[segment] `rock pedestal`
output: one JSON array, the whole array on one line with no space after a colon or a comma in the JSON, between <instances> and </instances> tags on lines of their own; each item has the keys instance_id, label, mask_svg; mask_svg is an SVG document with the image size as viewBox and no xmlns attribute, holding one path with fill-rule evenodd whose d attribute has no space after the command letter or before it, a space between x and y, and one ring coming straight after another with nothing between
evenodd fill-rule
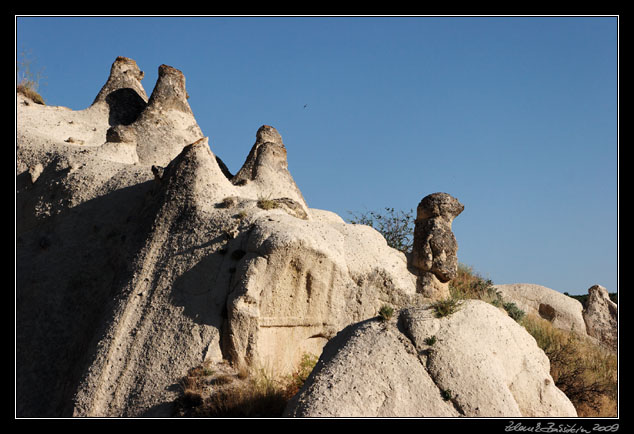
<instances>
[{"instance_id":1,"label":"rock pedestal","mask_svg":"<svg viewBox=\"0 0 634 434\"><path fill-rule=\"evenodd\" d=\"M417 291L427 297L435 299L444 299L450 296L448 282L456 276L458 263L456 253L458 249L458 245L452 230L452 222L465 208L457 199L446 193L433 193L422 199L417 208L411 264L418 272L418 277Z\"/></svg>"}]
</instances>

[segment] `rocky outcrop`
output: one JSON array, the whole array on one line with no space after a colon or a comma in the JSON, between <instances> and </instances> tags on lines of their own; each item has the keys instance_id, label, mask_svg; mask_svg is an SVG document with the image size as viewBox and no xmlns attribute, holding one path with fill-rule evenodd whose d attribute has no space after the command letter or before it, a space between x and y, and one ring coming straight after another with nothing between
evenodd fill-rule
<instances>
[{"instance_id":1,"label":"rocky outcrop","mask_svg":"<svg viewBox=\"0 0 634 434\"><path fill-rule=\"evenodd\" d=\"M415 277L408 272L404 255L388 247L382 236L369 227L350 225L337 221L301 220L280 212L280 214L253 219L250 231L234 241L243 253L232 281L228 301L227 351L233 361L239 365L268 365L283 374L291 373L304 352L319 355L324 344L347 324L374 316L384 303L400 306L419 303L422 298L415 291Z\"/></svg>"},{"instance_id":2,"label":"rocky outcrop","mask_svg":"<svg viewBox=\"0 0 634 434\"><path fill-rule=\"evenodd\" d=\"M112 65L108 79L94 100L92 106L107 105L109 117L109 124L113 126L121 124L127 125L133 122L145 108L147 106L148 98L144 89L141 84L144 74L139 68L134 60L120 56L115 61Z\"/></svg>"},{"instance_id":3,"label":"rocky outcrop","mask_svg":"<svg viewBox=\"0 0 634 434\"><path fill-rule=\"evenodd\" d=\"M523 283L509 284L494 285L494 287L500 294L505 301L514 303L523 311L550 321L554 327L568 331L573 331L582 336L586 336L586 327L582 313L583 307L579 301L555 290L540 285Z\"/></svg>"},{"instance_id":4,"label":"rocky outcrop","mask_svg":"<svg viewBox=\"0 0 634 434\"><path fill-rule=\"evenodd\" d=\"M91 107L77 111L61 107L23 104L22 95L17 99L16 237L16 413L19 417L64 416L170 416L170 405L179 394L178 380L191 368L203 362L227 361L248 369L274 365L280 373L289 370L305 351L318 354L326 341L345 325L374 316L384 302L399 306L418 303L421 297L403 254L388 247L382 236L371 227L348 225L337 214L309 208L289 172L285 147L278 131L268 125L260 128L243 168L233 177L202 135L189 108L182 73L164 65L159 68L159 79L146 105L140 82L142 75L133 60L118 58L111 69L111 76ZM135 106L124 111L125 101ZM120 100L119 90L128 89Z\"/></svg>"},{"instance_id":5,"label":"rocky outcrop","mask_svg":"<svg viewBox=\"0 0 634 434\"><path fill-rule=\"evenodd\" d=\"M613 351L617 351L618 347L618 313L617 304L610 300L607 289L599 285L594 285L588 289L588 297L585 308L583 311L583 319L585 320L586 330L588 335L595 338L604 345Z\"/></svg>"},{"instance_id":6,"label":"rocky outcrop","mask_svg":"<svg viewBox=\"0 0 634 434\"><path fill-rule=\"evenodd\" d=\"M108 142L122 142L135 144L139 162L145 165L154 165L165 166L180 153L183 147L202 138L203 134L198 125L187 101L188 96L185 86L185 78L182 72L177 69L167 65L161 65L158 70L158 79L147 105L134 121L126 124L122 123L112 126L107 135Z\"/></svg>"},{"instance_id":7,"label":"rocky outcrop","mask_svg":"<svg viewBox=\"0 0 634 434\"><path fill-rule=\"evenodd\" d=\"M256 140L243 165L236 175L231 178L232 184L240 187L241 191L249 193L242 193L250 196L259 195L258 199L273 200L277 198L283 198L281 205L287 205L299 209L309 219L308 207L301 193L288 169L287 151L280 134L273 126L263 125L258 130L256 134Z\"/></svg>"},{"instance_id":8,"label":"rocky outcrop","mask_svg":"<svg viewBox=\"0 0 634 434\"><path fill-rule=\"evenodd\" d=\"M320 354L328 341L324 359L343 360L333 350L350 331L369 329L358 338L371 342L378 370L372 374L372 360L349 375L360 385L378 372L386 373L380 388L369 392L372 397L388 396L384 403L372 407L376 414L406 414L445 415L511 414L516 415L567 414L544 371L544 357L515 328L513 320L503 320L479 304L468 303L449 320L428 318L426 303L443 295L440 289L455 272L457 246L450 223L463 207L448 194L429 195L419 206L417 259L411 265L404 254L388 246L384 238L370 226L347 224L335 213L309 208L288 169L287 148L275 127L262 125L242 168L233 176L210 147L188 104L183 73L163 64L149 100L140 84L143 74L132 59L116 58L108 79L90 107L77 111L61 107L26 104L23 96L17 96L16 205L16 416L23 417L90 416L170 416L173 401L180 395L179 381L192 367L229 361L238 369L265 368L281 376L293 369L304 353ZM378 324L372 319L385 303L402 310L399 323ZM419 339L431 329L441 344L431 352ZM401 375L412 380L402 389L390 389ZM473 377L482 384L489 401L471 387ZM444 401L439 387L458 393ZM353 398L350 415L366 395ZM359 356L367 353L370 344L362 344ZM412 265L420 269L421 277L409 271ZM396 358L376 345L392 348ZM342 385L341 394L353 393ZM429 398L421 408L420 396Z\"/></svg>"},{"instance_id":9,"label":"rocky outcrop","mask_svg":"<svg viewBox=\"0 0 634 434\"><path fill-rule=\"evenodd\" d=\"M458 263L457 256L458 245L452 230L452 222L465 208L457 199L446 193L434 193L423 198L417 208L411 264L418 272L418 291L427 297L435 299L444 299L450 297L448 282L456 276Z\"/></svg>"},{"instance_id":10,"label":"rocky outcrop","mask_svg":"<svg viewBox=\"0 0 634 434\"><path fill-rule=\"evenodd\" d=\"M315 368L300 391L289 403L284 416L294 417L576 417L576 411L566 396L556 387L550 374L548 359L525 329L498 309L482 301L466 300L457 312L439 319L430 305L402 310L396 319L387 322L371 319L347 327L327 344Z\"/></svg>"}]
</instances>

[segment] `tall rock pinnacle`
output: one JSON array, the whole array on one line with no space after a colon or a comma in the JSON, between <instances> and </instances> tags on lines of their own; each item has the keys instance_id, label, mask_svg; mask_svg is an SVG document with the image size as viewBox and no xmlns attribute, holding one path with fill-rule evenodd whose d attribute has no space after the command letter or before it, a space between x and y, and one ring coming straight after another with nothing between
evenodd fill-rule
<instances>
[{"instance_id":1,"label":"tall rock pinnacle","mask_svg":"<svg viewBox=\"0 0 634 434\"><path fill-rule=\"evenodd\" d=\"M256 134L256 140L244 164L230 182L246 190L255 189L259 195L273 199L289 198L303 209L304 213L308 214L308 207L301 193L288 169L287 152L281 136L273 126L263 125L258 130Z\"/></svg>"},{"instance_id":2,"label":"tall rock pinnacle","mask_svg":"<svg viewBox=\"0 0 634 434\"><path fill-rule=\"evenodd\" d=\"M185 86L185 77L181 71L168 65L161 65L158 69L158 78L152 93L147 104L135 120L128 124L113 125L107 134L107 141L135 143L140 164L165 166L175 157L179 154L184 147L202 138L203 134L195 119L187 100L188 95Z\"/></svg>"},{"instance_id":3,"label":"tall rock pinnacle","mask_svg":"<svg viewBox=\"0 0 634 434\"><path fill-rule=\"evenodd\" d=\"M431 298L442 299L449 297L448 282L456 276L458 263L456 254L458 245L451 228L453 219L464 210L464 206L457 199L446 193L434 193L423 198L417 208L411 265L419 271L418 291Z\"/></svg>"},{"instance_id":4,"label":"tall rock pinnacle","mask_svg":"<svg viewBox=\"0 0 634 434\"><path fill-rule=\"evenodd\" d=\"M109 122L111 126L122 124L126 125L132 123L145 108L147 104L148 98L141 82L144 75L134 60L125 57L119 56L114 62L111 67L109 78L100 91L91 106L106 105L109 109Z\"/></svg>"}]
</instances>

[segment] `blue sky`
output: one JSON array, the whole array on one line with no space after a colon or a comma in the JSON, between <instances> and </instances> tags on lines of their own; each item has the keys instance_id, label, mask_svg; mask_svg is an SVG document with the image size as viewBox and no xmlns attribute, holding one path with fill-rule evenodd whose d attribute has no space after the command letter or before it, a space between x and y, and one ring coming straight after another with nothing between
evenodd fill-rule
<instances>
[{"instance_id":1,"label":"blue sky","mask_svg":"<svg viewBox=\"0 0 634 434\"><path fill-rule=\"evenodd\" d=\"M43 70L40 92L48 104L80 110L89 106L108 77L110 66L117 56L132 57L146 74L142 83L150 96L161 64L173 66L185 74L190 106L212 149L236 173L255 141L255 132L264 123L278 128L288 149L289 168L310 207L331 210L348 219L354 213L385 208L414 209L424 196L440 191L452 194L466 206L454 222L459 260L497 283L534 283L572 294L586 293L591 285L602 284L612 293L618 290L618 18L613 16L463 17L16 17L16 51L29 51L33 70Z\"/></svg>"}]
</instances>

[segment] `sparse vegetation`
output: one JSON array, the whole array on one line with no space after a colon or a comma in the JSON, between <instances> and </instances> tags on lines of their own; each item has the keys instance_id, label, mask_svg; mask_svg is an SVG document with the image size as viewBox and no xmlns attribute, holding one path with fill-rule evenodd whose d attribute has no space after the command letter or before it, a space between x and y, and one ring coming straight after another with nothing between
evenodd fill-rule
<instances>
[{"instance_id":1,"label":"sparse vegetation","mask_svg":"<svg viewBox=\"0 0 634 434\"><path fill-rule=\"evenodd\" d=\"M443 399L443 400L447 401L453 398L452 391L449 389L445 389L447 390L442 389L444 390L441 390L441 395Z\"/></svg>"},{"instance_id":2,"label":"sparse vegetation","mask_svg":"<svg viewBox=\"0 0 634 434\"><path fill-rule=\"evenodd\" d=\"M550 373L557 387L564 392L574 405L580 417L615 417L617 413L617 356L602 349L593 343L583 339L573 332L557 329L547 320L523 312L513 302L505 302L501 296L495 289L491 280L483 278L470 267L460 264L457 277L449 283L452 298L463 299L476 299L485 301L502 308L534 337L539 347L543 350L550 360Z\"/></svg>"},{"instance_id":3,"label":"sparse vegetation","mask_svg":"<svg viewBox=\"0 0 634 434\"><path fill-rule=\"evenodd\" d=\"M425 338L425 344L431 346L433 346L437 341L437 340L436 336L433 336Z\"/></svg>"},{"instance_id":4,"label":"sparse vegetation","mask_svg":"<svg viewBox=\"0 0 634 434\"><path fill-rule=\"evenodd\" d=\"M30 58L30 53L23 49L19 54L16 64L17 76L17 83L16 88L17 92L22 94L38 104L45 105L45 101L38 92L39 87L43 76L42 69L34 72L33 67L34 61Z\"/></svg>"},{"instance_id":5,"label":"sparse vegetation","mask_svg":"<svg viewBox=\"0 0 634 434\"><path fill-rule=\"evenodd\" d=\"M525 312L518 307L515 303L511 302L507 302L502 304L502 306L507 312L511 318L518 322L524 317L525 313Z\"/></svg>"},{"instance_id":6,"label":"sparse vegetation","mask_svg":"<svg viewBox=\"0 0 634 434\"><path fill-rule=\"evenodd\" d=\"M557 387L564 392L574 405L580 417L615 417L617 413L617 355L609 352L571 332L555 328L550 322L532 315L526 315L521 322L528 332L535 338L538 345L549 358L551 366L551 375Z\"/></svg>"},{"instance_id":7,"label":"sparse vegetation","mask_svg":"<svg viewBox=\"0 0 634 434\"><path fill-rule=\"evenodd\" d=\"M456 277L449 282L449 286L450 292L453 298L462 299L476 299L486 301L499 307L502 303L502 299L500 295L493 286L492 280L486 279L474 271L472 267L459 263Z\"/></svg>"},{"instance_id":8,"label":"sparse vegetation","mask_svg":"<svg viewBox=\"0 0 634 434\"><path fill-rule=\"evenodd\" d=\"M232 196L229 196L224 198L221 202L217 204L217 208L229 208L233 207L236 203L236 198Z\"/></svg>"},{"instance_id":9,"label":"sparse vegetation","mask_svg":"<svg viewBox=\"0 0 634 434\"><path fill-rule=\"evenodd\" d=\"M391 319L393 315L394 311L394 310L391 306L387 305L384 305L380 308L379 313L379 318L383 321L387 321Z\"/></svg>"},{"instance_id":10,"label":"sparse vegetation","mask_svg":"<svg viewBox=\"0 0 634 434\"><path fill-rule=\"evenodd\" d=\"M259 198L257 202L257 206L262 209L264 210L268 210L278 208L278 204L273 200L269 198Z\"/></svg>"},{"instance_id":11,"label":"sparse vegetation","mask_svg":"<svg viewBox=\"0 0 634 434\"><path fill-rule=\"evenodd\" d=\"M351 224L359 224L371 226L383 235L389 246L405 253L411 252L413 242L414 224L415 219L413 209L408 212L401 211L397 211L393 208L386 208L385 212L369 211L359 214L355 214L349 211L348 213L352 216L349 220Z\"/></svg>"},{"instance_id":12,"label":"sparse vegetation","mask_svg":"<svg viewBox=\"0 0 634 434\"><path fill-rule=\"evenodd\" d=\"M458 310L460 305L460 300L453 298L448 298L446 299L437 301L431 304L431 307L434 309L436 317L439 318L445 317L452 314Z\"/></svg>"},{"instance_id":13,"label":"sparse vegetation","mask_svg":"<svg viewBox=\"0 0 634 434\"><path fill-rule=\"evenodd\" d=\"M314 355L305 353L302 357L301 361L297 369L288 379L287 385L285 389L285 393L288 399L292 398L301 388L314 368L318 360L318 357Z\"/></svg>"},{"instance_id":14,"label":"sparse vegetation","mask_svg":"<svg viewBox=\"0 0 634 434\"><path fill-rule=\"evenodd\" d=\"M248 214L246 210L242 210L235 215L234 214L234 218L241 220L247 216Z\"/></svg>"},{"instance_id":15,"label":"sparse vegetation","mask_svg":"<svg viewBox=\"0 0 634 434\"><path fill-rule=\"evenodd\" d=\"M291 375L277 379L262 369L250 374L246 369L241 369L234 375L223 373L213 376L213 371L209 370L205 371L204 366L191 369L181 383L184 392L176 402L177 415L193 417L280 417L289 400L299 391L312 371L317 361L317 357L310 354L304 354L295 372Z\"/></svg>"}]
</instances>

